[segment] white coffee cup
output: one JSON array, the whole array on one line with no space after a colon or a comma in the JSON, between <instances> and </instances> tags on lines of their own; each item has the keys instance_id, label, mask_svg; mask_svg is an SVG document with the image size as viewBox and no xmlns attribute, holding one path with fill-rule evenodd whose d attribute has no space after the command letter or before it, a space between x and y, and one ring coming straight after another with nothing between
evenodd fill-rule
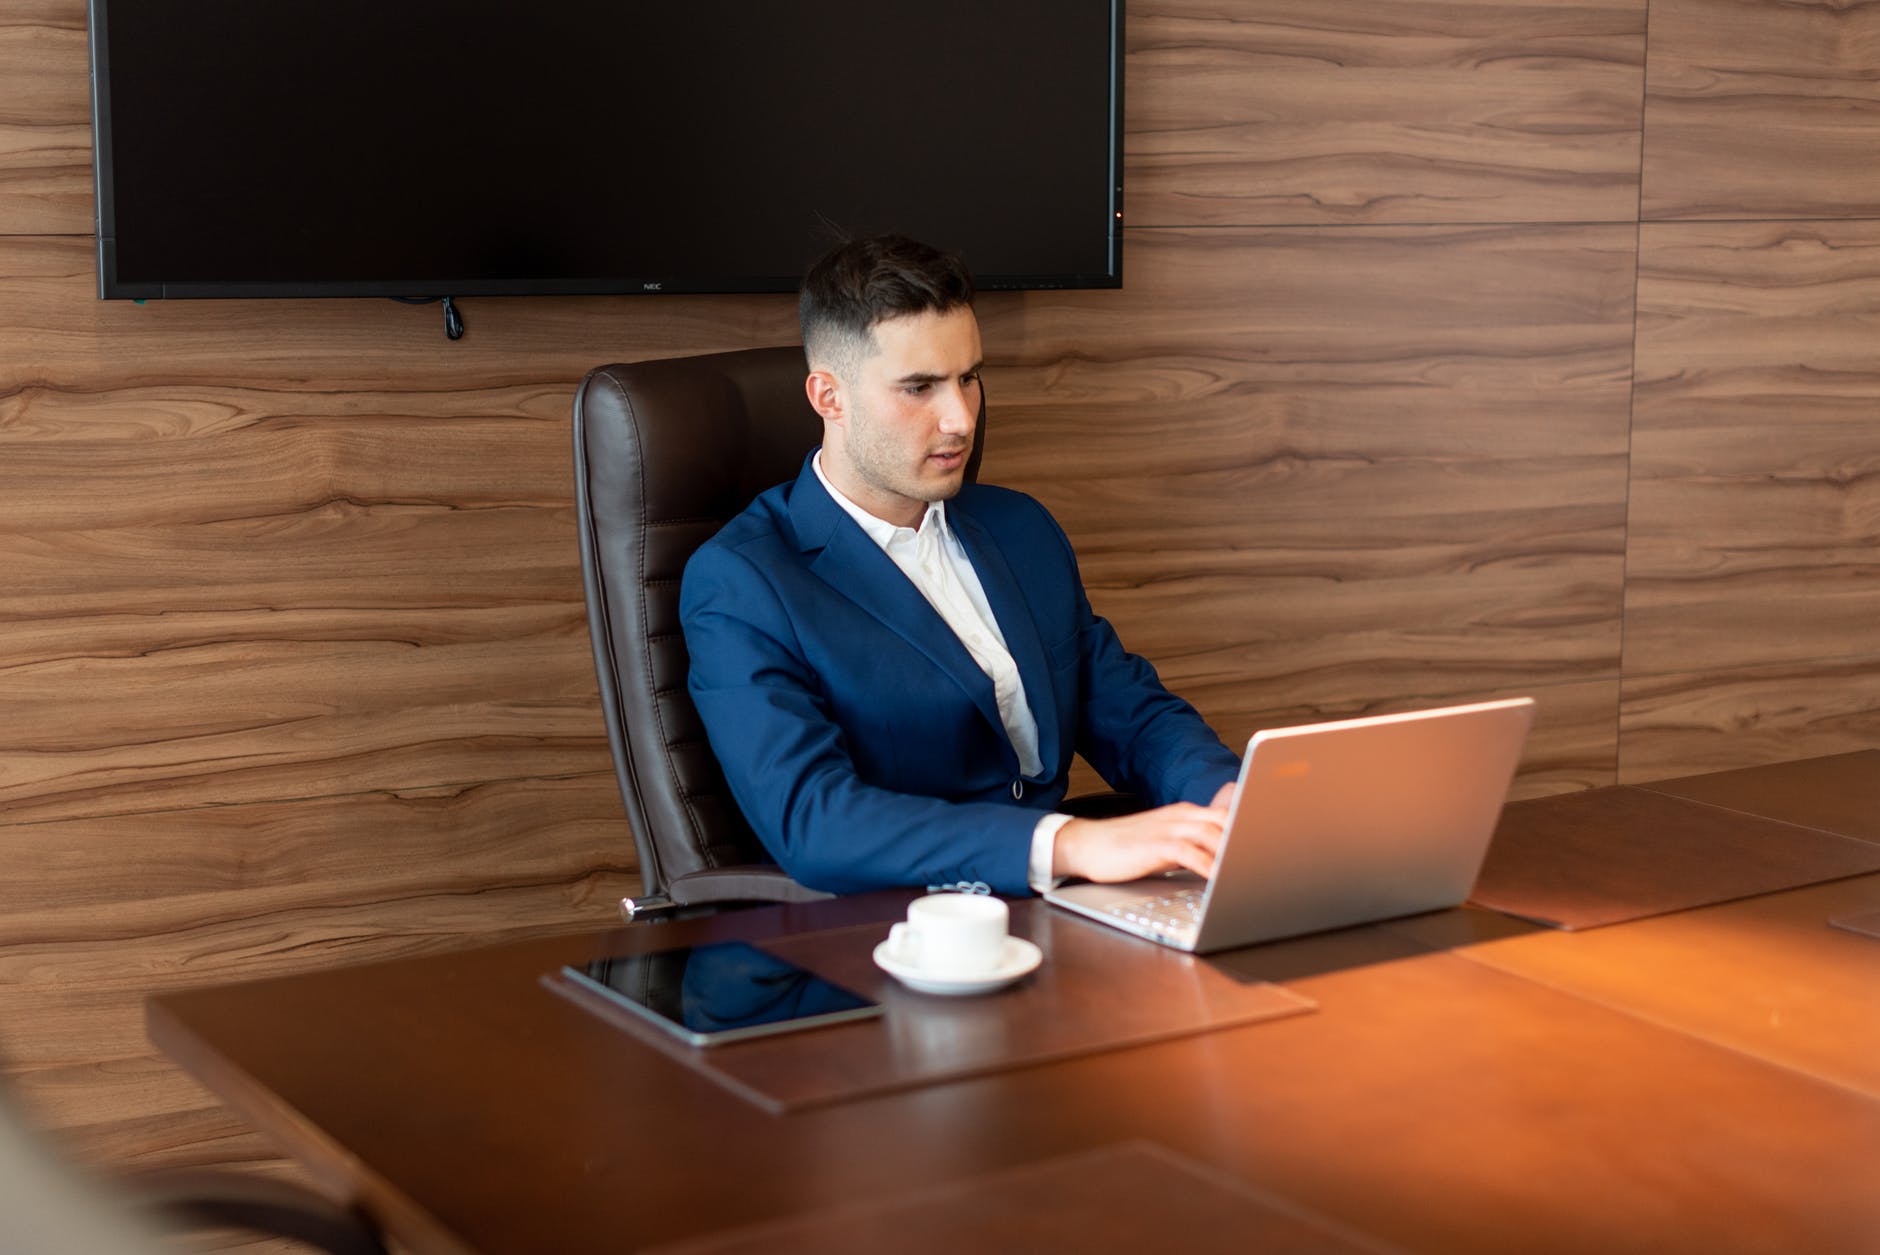
<instances>
[{"instance_id":1,"label":"white coffee cup","mask_svg":"<svg viewBox=\"0 0 1880 1255\"><path fill-rule=\"evenodd\" d=\"M948 892L928 895L911 902L906 921L894 924L889 936L890 948L897 959L919 969L924 974L942 978L972 978L998 969L1005 955L1010 912L1005 901L992 896Z\"/></svg>"}]
</instances>

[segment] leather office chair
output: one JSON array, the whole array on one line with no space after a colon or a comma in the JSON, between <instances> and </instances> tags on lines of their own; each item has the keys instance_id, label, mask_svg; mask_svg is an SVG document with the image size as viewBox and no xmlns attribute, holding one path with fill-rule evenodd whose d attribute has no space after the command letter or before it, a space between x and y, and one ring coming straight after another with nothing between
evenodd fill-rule
<instances>
[{"instance_id":1,"label":"leather office chair","mask_svg":"<svg viewBox=\"0 0 1880 1255\"><path fill-rule=\"evenodd\" d=\"M685 685L689 664L678 615L680 579L691 554L762 491L797 476L804 458L821 441L821 421L807 401L802 349L788 346L597 367L584 378L576 393L573 415L577 519L588 616L603 711L617 778L639 857L644 891L621 904L628 920L646 912L740 901L807 901L829 896L796 883L769 858L731 795ZM1132 795L1102 792L1064 800L1065 812L1095 818L1124 814L1141 805ZM982 460L986 428L984 395L966 477L975 480Z\"/></svg>"},{"instance_id":2,"label":"leather office chair","mask_svg":"<svg viewBox=\"0 0 1880 1255\"><path fill-rule=\"evenodd\" d=\"M583 379L574 402L576 501L587 608L604 715L621 793L639 854L644 893L621 904L629 919L646 910L734 901L803 901L829 896L796 883L769 859L729 791L686 687L689 663L678 615L680 578L689 555L762 491L796 476L806 454L821 441L821 421L806 400L802 349L782 347L597 367ZM976 476L985 429L982 421L966 475Z\"/></svg>"}]
</instances>

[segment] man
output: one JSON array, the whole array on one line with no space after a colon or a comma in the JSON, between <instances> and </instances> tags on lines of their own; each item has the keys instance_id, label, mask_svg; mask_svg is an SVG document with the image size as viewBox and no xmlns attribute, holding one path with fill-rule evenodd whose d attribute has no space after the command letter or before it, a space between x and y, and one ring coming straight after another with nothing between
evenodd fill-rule
<instances>
[{"instance_id":1,"label":"man","mask_svg":"<svg viewBox=\"0 0 1880 1255\"><path fill-rule=\"evenodd\" d=\"M1238 761L1190 707L1163 688L1147 662L1125 651L1108 623L1091 613L1067 538L1039 503L1019 492L963 482L981 406L981 349L970 276L960 260L900 236L851 241L815 264L800 296L809 401L824 421L824 441L794 482L767 491L696 553L685 571L680 610L691 661L689 688L740 807L771 854L799 883L840 893L892 885L969 888L1019 895L1065 875L1116 882L1179 867L1210 874ZM1058 815L1074 750L1113 786L1156 804L1140 814L1100 820Z\"/></svg>"}]
</instances>

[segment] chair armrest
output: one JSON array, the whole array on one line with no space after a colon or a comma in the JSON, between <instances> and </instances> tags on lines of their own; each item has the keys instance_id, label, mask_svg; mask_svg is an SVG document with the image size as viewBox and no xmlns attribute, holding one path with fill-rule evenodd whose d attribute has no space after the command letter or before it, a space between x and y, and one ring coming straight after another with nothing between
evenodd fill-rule
<instances>
[{"instance_id":1,"label":"chair armrest","mask_svg":"<svg viewBox=\"0 0 1880 1255\"><path fill-rule=\"evenodd\" d=\"M205 1169L189 1169L128 1178L134 1204L163 1228L175 1232L221 1228L233 1228L288 1238L336 1255L387 1255L387 1249L368 1219L309 1188L286 1182Z\"/></svg>"},{"instance_id":2,"label":"chair armrest","mask_svg":"<svg viewBox=\"0 0 1880 1255\"><path fill-rule=\"evenodd\" d=\"M741 866L709 869L687 874L672 881L667 887L667 893L677 905L691 905L740 901L775 902L807 902L825 899L834 895L806 887L794 881L779 867L766 864L751 864Z\"/></svg>"}]
</instances>

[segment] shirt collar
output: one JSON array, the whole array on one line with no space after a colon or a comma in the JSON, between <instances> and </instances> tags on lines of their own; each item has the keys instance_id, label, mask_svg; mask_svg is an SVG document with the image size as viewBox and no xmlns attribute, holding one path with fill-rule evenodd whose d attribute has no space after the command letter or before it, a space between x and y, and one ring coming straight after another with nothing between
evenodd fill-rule
<instances>
[{"instance_id":1,"label":"shirt collar","mask_svg":"<svg viewBox=\"0 0 1880 1255\"><path fill-rule=\"evenodd\" d=\"M930 525L936 528L935 539L946 540L949 534L944 501L936 501L929 504L918 528L901 527L873 515L850 499L830 481L823 469L820 447L812 458L812 466L821 484L838 506L857 522L868 536L884 551L902 532L913 536L925 531Z\"/></svg>"}]
</instances>

